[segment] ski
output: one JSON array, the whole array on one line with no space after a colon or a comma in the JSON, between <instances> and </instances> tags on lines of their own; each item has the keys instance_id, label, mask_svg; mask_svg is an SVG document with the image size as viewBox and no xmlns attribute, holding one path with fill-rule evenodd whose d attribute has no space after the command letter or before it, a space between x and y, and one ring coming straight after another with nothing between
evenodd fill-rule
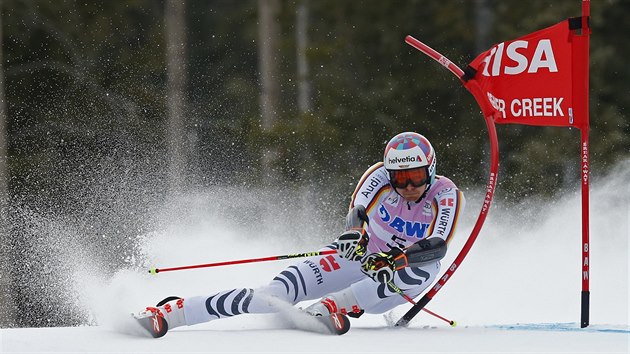
<instances>
[{"instance_id":1,"label":"ski","mask_svg":"<svg viewBox=\"0 0 630 354\"><path fill-rule=\"evenodd\" d=\"M132 314L132 317L154 338L159 338L163 336L167 333L168 329L168 323L164 318L158 311L154 312L148 309L137 314Z\"/></svg>"},{"instance_id":2,"label":"ski","mask_svg":"<svg viewBox=\"0 0 630 354\"><path fill-rule=\"evenodd\" d=\"M309 315L298 318L292 318L291 321L295 329L300 330L324 334L341 335L345 334L350 328L350 321L346 315L339 313L334 313L326 316L315 316Z\"/></svg>"},{"instance_id":3,"label":"ski","mask_svg":"<svg viewBox=\"0 0 630 354\"><path fill-rule=\"evenodd\" d=\"M346 315L339 313L335 313L325 316L314 316L305 314L299 318L292 318L289 320L293 323L293 328L299 330L324 334L339 335L345 334L350 328L350 321ZM159 310L155 311L148 309L136 314L131 314L138 324L154 338L159 338L165 335L169 331L168 323L159 312Z\"/></svg>"},{"instance_id":4,"label":"ski","mask_svg":"<svg viewBox=\"0 0 630 354\"><path fill-rule=\"evenodd\" d=\"M346 315L338 313L333 313L326 317L320 317L323 321L330 330L331 334L342 335L346 333L350 328L350 323L349 319Z\"/></svg>"}]
</instances>

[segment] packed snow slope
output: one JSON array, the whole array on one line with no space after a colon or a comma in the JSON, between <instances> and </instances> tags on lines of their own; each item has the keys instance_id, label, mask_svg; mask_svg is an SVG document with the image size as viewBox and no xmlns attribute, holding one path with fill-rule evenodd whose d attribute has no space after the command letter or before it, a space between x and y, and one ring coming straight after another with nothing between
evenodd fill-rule
<instances>
[{"instance_id":1,"label":"packed snow slope","mask_svg":"<svg viewBox=\"0 0 630 354\"><path fill-rule=\"evenodd\" d=\"M551 201L527 199L523 204L508 206L500 200L496 200L474 248L452 278L426 308L458 322L455 328L421 312L407 328L392 328L391 323L401 317L410 305L402 306L385 315L367 315L352 321L352 329L344 336L331 336L292 329L290 322L301 320L294 312L271 315L245 315L186 328L177 328L158 340L145 337L128 315L171 295L188 296L208 294L235 287L257 287L265 284L292 261L279 261L149 275L143 267L121 271L109 277L102 275L87 262L73 273L78 303L91 313L97 326L70 328L24 328L0 330L0 353L34 352L133 353L187 352L247 353L373 353L417 352L480 353L630 353L628 244L630 211L630 163L625 162L608 177L593 180L591 196L591 327L579 330L581 278L580 194L575 192ZM256 225L240 224L226 215L226 208L211 194L187 197L187 216L167 231L144 235L142 266L166 267L312 251L337 235L317 235L317 230L308 229L307 235L294 232L311 222L302 212L310 212L301 205L272 206L269 215L292 220L292 229L286 223L269 221ZM481 205L481 196L468 192L467 211L442 268L449 266L470 233Z\"/></svg>"}]
</instances>

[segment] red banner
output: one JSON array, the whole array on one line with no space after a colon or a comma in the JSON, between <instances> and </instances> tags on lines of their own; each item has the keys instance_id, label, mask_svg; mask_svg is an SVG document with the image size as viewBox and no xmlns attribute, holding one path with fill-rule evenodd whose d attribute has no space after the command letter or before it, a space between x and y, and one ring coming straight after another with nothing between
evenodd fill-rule
<instances>
[{"instance_id":1,"label":"red banner","mask_svg":"<svg viewBox=\"0 0 630 354\"><path fill-rule=\"evenodd\" d=\"M477 57L468 67L477 71L470 80L478 82L478 87L473 89L468 85L469 90L476 96L485 116L492 115L495 122L501 124L511 123L544 126L573 126L579 128L588 126L587 102L588 92L588 48L587 35L580 35L581 30L570 29L570 25L581 28L579 19L565 21L514 40L499 43Z\"/></svg>"}]
</instances>

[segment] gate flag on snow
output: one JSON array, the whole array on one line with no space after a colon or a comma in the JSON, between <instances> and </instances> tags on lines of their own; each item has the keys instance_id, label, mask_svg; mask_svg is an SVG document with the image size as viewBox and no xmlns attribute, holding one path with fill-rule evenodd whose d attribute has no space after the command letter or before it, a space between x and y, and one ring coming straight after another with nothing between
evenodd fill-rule
<instances>
[{"instance_id":1,"label":"gate flag on snow","mask_svg":"<svg viewBox=\"0 0 630 354\"><path fill-rule=\"evenodd\" d=\"M589 300L590 296L589 283L590 274L589 267L589 179L590 173L589 150L589 119L588 92L589 88L590 0L582 0L582 17L568 19L555 25L535 32L517 39L500 43L482 53L469 64L462 79L466 81L465 85L475 97L482 110L485 117L491 117L497 124L522 124L540 126L549 126L574 127L580 129L581 137L580 149L582 205L582 238L581 251L582 255L581 274L582 287L581 298L581 328L589 326Z\"/></svg>"}]
</instances>

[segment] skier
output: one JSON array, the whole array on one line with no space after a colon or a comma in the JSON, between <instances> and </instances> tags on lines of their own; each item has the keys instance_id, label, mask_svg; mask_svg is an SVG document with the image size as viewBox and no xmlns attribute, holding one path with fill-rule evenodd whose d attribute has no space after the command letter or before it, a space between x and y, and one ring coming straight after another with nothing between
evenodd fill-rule
<instances>
[{"instance_id":1,"label":"skier","mask_svg":"<svg viewBox=\"0 0 630 354\"><path fill-rule=\"evenodd\" d=\"M445 256L447 245L453 235L465 202L462 193L450 179L436 175L436 157L434 149L425 137L415 132L406 132L397 135L390 140L385 149L383 162L376 163L364 173L353 194L346 222L346 230L334 242L323 249L337 249L337 254L307 258L281 272L267 285L256 289L244 288L227 290L210 295L191 297L184 299L172 298L143 312L167 321L168 329L195 324L246 313L270 313L279 311L278 300L292 304L322 298L304 310L314 316L327 316L332 313L342 313L356 318L364 313L383 313L406 302L405 298L395 291L395 286L410 298L417 297L434 282L440 268L440 260Z\"/></svg>"}]
</instances>

